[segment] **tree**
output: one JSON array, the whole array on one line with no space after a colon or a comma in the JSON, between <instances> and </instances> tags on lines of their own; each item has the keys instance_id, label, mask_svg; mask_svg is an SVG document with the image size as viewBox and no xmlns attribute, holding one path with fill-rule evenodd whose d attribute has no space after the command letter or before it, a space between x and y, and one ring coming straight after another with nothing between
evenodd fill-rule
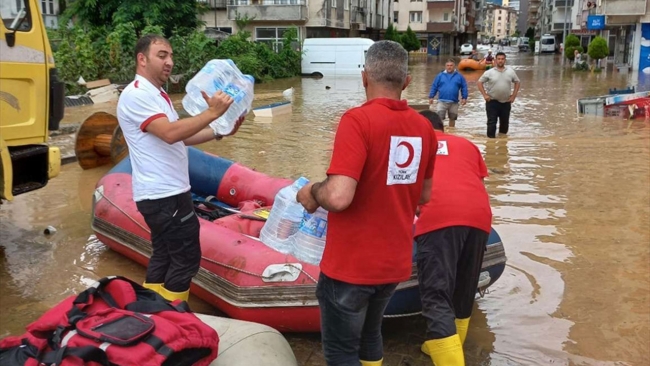
<instances>
[{"instance_id":1,"label":"tree","mask_svg":"<svg viewBox=\"0 0 650 366\"><path fill-rule=\"evenodd\" d=\"M165 36L170 37L175 29L181 33L188 33L205 23L199 20L199 15L208 10L204 3L198 1L178 0L160 0L156 1L144 0L77 0L69 3L61 19L61 24L67 24L71 19L83 26L99 26L110 25L115 26L126 23L133 23L137 36L141 36L144 29L147 25L162 25Z\"/></svg>"},{"instance_id":2,"label":"tree","mask_svg":"<svg viewBox=\"0 0 650 366\"><path fill-rule=\"evenodd\" d=\"M421 46L420 42L417 37L417 36L410 26L409 25L406 31L402 36L401 34L403 48L404 47L408 52L420 50Z\"/></svg>"},{"instance_id":3,"label":"tree","mask_svg":"<svg viewBox=\"0 0 650 366\"><path fill-rule=\"evenodd\" d=\"M580 44L580 40L575 34L569 34L566 39L564 43L564 47L565 57L570 60L573 61L575 57L574 51L577 49L582 54L584 51L583 47Z\"/></svg>"},{"instance_id":4,"label":"tree","mask_svg":"<svg viewBox=\"0 0 650 366\"><path fill-rule=\"evenodd\" d=\"M588 47L588 53L589 57L596 60L600 63L600 60L608 56L609 54L609 49L606 40L600 36L596 36L590 43Z\"/></svg>"},{"instance_id":5,"label":"tree","mask_svg":"<svg viewBox=\"0 0 650 366\"><path fill-rule=\"evenodd\" d=\"M533 27L529 27L526 32L524 36L530 39L533 39L535 35L535 31Z\"/></svg>"},{"instance_id":6,"label":"tree","mask_svg":"<svg viewBox=\"0 0 650 366\"><path fill-rule=\"evenodd\" d=\"M386 30L384 37L385 40L389 40L401 43L400 35L399 34L392 23L391 23Z\"/></svg>"}]
</instances>

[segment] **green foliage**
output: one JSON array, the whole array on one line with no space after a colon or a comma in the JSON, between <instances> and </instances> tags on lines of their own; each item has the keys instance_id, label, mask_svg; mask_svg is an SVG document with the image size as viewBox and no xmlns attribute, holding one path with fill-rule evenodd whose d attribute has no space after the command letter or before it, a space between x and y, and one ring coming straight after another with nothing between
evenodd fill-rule
<instances>
[{"instance_id":1,"label":"green foliage","mask_svg":"<svg viewBox=\"0 0 650 366\"><path fill-rule=\"evenodd\" d=\"M530 48L531 52L534 52L535 48L535 42L540 40L538 39L534 39L536 38L532 37L530 38L529 39L529 50Z\"/></svg>"},{"instance_id":2,"label":"green foliage","mask_svg":"<svg viewBox=\"0 0 650 366\"><path fill-rule=\"evenodd\" d=\"M526 32L524 36L530 39L533 39L535 36L535 31L533 27L529 27Z\"/></svg>"},{"instance_id":3,"label":"green foliage","mask_svg":"<svg viewBox=\"0 0 650 366\"><path fill-rule=\"evenodd\" d=\"M419 50L421 47L420 41L418 39L415 33L411 28L409 25L406 31L401 37L401 42L403 46L408 52L415 51Z\"/></svg>"},{"instance_id":4,"label":"green foliage","mask_svg":"<svg viewBox=\"0 0 650 366\"><path fill-rule=\"evenodd\" d=\"M604 58L609 55L609 49L606 40L600 36L596 36L590 43L588 47L588 54L592 59L599 60Z\"/></svg>"},{"instance_id":5,"label":"green foliage","mask_svg":"<svg viewBox=\"0 0 650 366\"><path fill-rule=\"evenodd\" d=\"M385 32L384 38L385 40L389 40L401 43L401 37L392 23L391 22Z\"/></svg>"},{"instance_id":6,"label":"green foliage","mask_svg":"<svg viewBox=\"0 0 650 366\"><path fill-rule=\"evenodd\" d=\"M577 36L573 34L569 34L566 38L564 45L564 49L565 57L573 62L575 56L574 52L577 48L581 54L585 51L580 44L580 40Z\"/></svg>"},{"instance_id":7,"label":"green foliage","mask_svg":"<svg viewBox=\"0 0 650 366\"><path fill-rule=\"evenodd\" d=\"M67 94L80 94L86 92L85 88L75 83L81 75L86 81L108 78L113 82L127 82L133 79L135 72L135 59L134 50L138 37L134 23L121 23L114 27L110 26L86 27L78 25L71 28L62 28L49 34L61 79L66 83ZM173 75L183 74L182 83L187 83L210 59L231 58L242 72L253 75L257 80L263 81L294 76L300 74L301 53L293 49L297 41L297 28L291 28L286 31L280 44L276 45L277 53L266 44L248 41L249 33L241 32L229 37L218 45L201 31L195 30L188 34L186 29L176 28L169 39L174 51L174 64ZM163 34L165 30L160 26L150 24L141 29L142 34Z\"/></svg>"},{"instance_id":8,"label":"green foliage","mask_svg":"<svg viewBox=\"0 0 650 366\"><path fill-rule=\"evenodd\" d=\"M73 17L77 24L91 27L108 25L113 26L128 23L132 24L138 36L142 35L149 24L159 24L163 34L170 37L179 24L184 25L180 33L187 34L204 23L199 20L199 15L207 11L207 7L203 2L183 0L159 0L155 1L145 0L76 0L71 2L62 15L61 24L67 24Z\"/></svg>"}]
</instances>

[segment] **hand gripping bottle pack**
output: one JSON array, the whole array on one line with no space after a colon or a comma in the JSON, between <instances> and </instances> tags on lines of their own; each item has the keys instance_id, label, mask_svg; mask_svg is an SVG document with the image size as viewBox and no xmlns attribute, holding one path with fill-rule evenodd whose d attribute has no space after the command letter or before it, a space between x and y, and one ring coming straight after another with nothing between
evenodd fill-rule
<instances>
[{"instance_id":1,"label":"hand gripping bottle pack","mask_svg":"<svg viewBox=\"0 0 650 366\"><path fill-rule=\"evenodd\" d=\"M310 181L302 176L291 185L284 188L279 191L276 196L271 211L267 220L260 233L260 240L268 246L276 250L285 254L291 254L293 250L293 237L298 230L303 219L304 209L301 204L296 201L296 196L298 191Z\"/></svg>"},{"instance_id":2,"label":"hand gripping bottle pack","mask_svg":"<svg viewBox=\"0 0 650 366\"><path fill-rule=\"evenodd\" d=\"M203 90L209 97L218 91L223 91L232 97L234 101L225 114L209 124L217 134L226 135L231 133L239 117L246 114L251 110L254 97L254 78L250 75L243 75L231 59L219 60L215 59L208 62L186 85L186 94L182 101L183 108L191 115L195 116L206 110L208 106L201 93Z\"/></svg>"}]
</instances>

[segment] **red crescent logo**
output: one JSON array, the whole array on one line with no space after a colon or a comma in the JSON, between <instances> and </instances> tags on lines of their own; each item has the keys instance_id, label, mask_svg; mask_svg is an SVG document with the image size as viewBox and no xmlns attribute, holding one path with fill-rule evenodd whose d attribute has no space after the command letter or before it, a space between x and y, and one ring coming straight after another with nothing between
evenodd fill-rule
<instances>
[{"instance_id":1,"label":"red crescent logo","mask_svg":"<svg viewBox=\"0 0 650 366\"><path fill-rule=\"evenodd\" d=\"M438 149L440 149L444 147L444 144L442 142L438 142Z\"/></svg>"},{"instance_id":2,"label":"red crescent logo","mask_svg":"<svg viewBox=\"0 0 650 366\"><path fill-rule=\"evenodd\" d=\"M404 163L400 164L401 163L396 163L396 166L400 168L404 168L409 166L412 162L414 157L414 150L413 146L409 143L405 141L401 141L397 146L397 147L404 146L408 149L409 155L407 159Z\"/></svg>"}]
</instances>

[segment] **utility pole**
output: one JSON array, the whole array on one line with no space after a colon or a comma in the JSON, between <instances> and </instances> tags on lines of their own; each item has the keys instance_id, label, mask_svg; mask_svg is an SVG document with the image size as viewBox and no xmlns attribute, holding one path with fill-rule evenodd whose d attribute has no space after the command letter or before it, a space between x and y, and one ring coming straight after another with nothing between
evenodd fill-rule
<instances>
[{"instance_id":1,"label":"utility pole","mask_svg":"<svg viewBox=\"0 0 650 366\"><path fill-rule=\"evenodd\" d=\"M565 14L564 19L563 34L562 45L563 43L563 48L562 52L564 52L564 48L566 48L566 44L567 28L567 19L570 7L568 5L569 1L573 2L575 0L564 0L565 2L565 9L564 7Z\"/></svg>"}]
</instances>

